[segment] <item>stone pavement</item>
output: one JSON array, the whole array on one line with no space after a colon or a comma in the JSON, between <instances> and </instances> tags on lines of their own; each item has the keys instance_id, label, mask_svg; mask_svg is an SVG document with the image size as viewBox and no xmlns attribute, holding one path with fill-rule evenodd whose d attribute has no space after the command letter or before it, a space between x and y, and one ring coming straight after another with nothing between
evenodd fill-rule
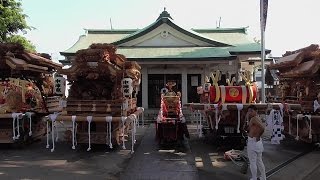
<instances>
[{"instance_id":1,"label":"stone pavement","mask_svg":"<svg viewBox=\"0 0 320 180\"><path fill-rule=\"evenodd\" d=\"M128 162L132 155L130 151L130 141L127 142L127 149L123 150L121 147L110 149L105 145L93 145L91 151L87 152L87 144L83 145L83 147L78 146L76 150L71 149L72 143L60 142L56 142L56 147L54 152L50 152L50 149L46 149L46 138L44 137L41 142L34 143L22 149L13 149L2 144L0 144L0 180L19 180L17 179L32 180L86 180L90 179L95 180L115 180L119 179L120 172L124 170ZM137 129L137 138L138 146L144 134L146 128L141 127ZM61 134L59 139L63 139L62 134Z\"/></svg>"},{"instance_id":2,"label":"stone pavement","mask_svg":"<svg viewBox=\"0 0 320 180\"><path fill-rule=\"evenodd\" d=\"M155 126L151 124L146 131L141 143L130 160L129 164L123 174L120 174L120 179L125 180L190 180L198 180L198 172L194 162L194 158L188 147L188 143L184 143L185 147L180 151L176 149L172 148L167 149L159 148L157 141L155 139Z\"/></svg>"},{"instance_id":3,"label":"stone pavement","mask_svg":"<svg viewBox=\"0 0 320 180\"><path fill-rule=\"evenodd\" d=\"M312 151L314 152L309 153L304 156L299 158L295 161L290 164L269 178L271 180L280 180L284 179L297 180L315 180L320 179L320 151L318 150Z\"/></svg>"}]
</instances>

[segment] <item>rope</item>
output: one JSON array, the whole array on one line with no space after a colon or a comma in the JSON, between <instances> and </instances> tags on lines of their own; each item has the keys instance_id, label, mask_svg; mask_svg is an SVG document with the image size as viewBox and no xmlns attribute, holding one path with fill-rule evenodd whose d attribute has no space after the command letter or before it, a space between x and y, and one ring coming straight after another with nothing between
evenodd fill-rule
<instances>
[{"instance_id":1,"label":"rope","mask_svg":"<svg viewBox=\"0 0 320 180\"><path fill-rule=\"evenodd\" d=\"M240 160L242 159L246 161L247 161L247 157L241 152L243 151L237 150L232 149L232 150L227 151L224 153L224 157L225 159L229 159L236 165L241 167L244 164L236 162L236 160Z\"/></svg>"},{"instance_id":2,"label":"rope","mask_svg":"<svg viewBox=\"0 0 320 180\"><path fill-rule=\"evenodd\" d=\"M122 123L122 143L123 141L122 148L125 149L126 149L125 144L125 142L124 139L125 141L124 134L125 136L124 132L125 134L124 130L125 126L124 128L124 122L126 121L126 117L121 116L123 117L121 117Z\"/></svg>"},{"instance_id":3,"label":"rope","mask_svg":"<svg viewBox=\"0 0 320 180\"><path fill-rule=\"evenodd\" d=\"M47 137L47 143L46 148L48 149L50 147L49 144L49 121L48 119L46 123L47 129L46 135Z\"/></svg>"},{"instance_id":4,"label":"rope","mask_svg":"<svg viewBox=\"0 0 320 180\"><path fill-rule=\"evenodd\" d=\"M112 143L112 137L111 139L112 133L111 125L112 121L112 116L106 116L106 122L108 123L108 127L107 132L109 132L109 148L112 149L113 148ZM106 143L107 145L107 142Z\"/></svg>"},{"instance_id":5,"label":"rope","mask_svg":"<svg viewBox=\"0 0 320 180\"><path fill-rule=\"evenodd\" d=\"M288 117L289 115L288 119L289 117L289 135L291 135L291 115L289 113Z\"/></svg>"},{"instance_id":6,"label":"rope","mask_svg":"<svg viewBox=\"0 0 320 180\"><path fill-rule=\"evenodd\" d=\"M50 114L49 116L49 120L51 120L52 124L52 129L51 133L52 137L52 147L51 151L52 153L55 149L55 145L54 130L55 126L54 125L56 119L59 114L57 113L53 113L55 114Z\"/></svg>"},{"instance_id":7,"label":"rope","mask_svg":"<svg viewBox=\"0 0 320 180\"><path fill-rule=\"evenodd\" d=\"M88 126L88 141L89 143L87 151L90 151L91 149L91 126L92 116L87 116Z\"/></svg>"},{"instance_id":8,"label":"rope","mask_svg":"<svg viewBox=\"0 0 320 180\"><path fill-rule=\"evenodd\" d=\"M215 112L215 118L216 122L215 129L218 130L218 126L220 119L220 117L218 120L218 112L219 114L218 104L214 104Z\"/></svg>"},{"instance_id":9,"label":"rope","mask_svg":"<svg viewBox=\"0 0 320 180\"><path fill-rule=\"evenodd\" d=\"M134 149L135 139L135 122L137 118L138 117L134 114L132 114L127 118L131 118L129 119L133 120L134 127L133 128L131 131L132 133L132 140L131 149L131 153L134 153Z\"/></svg>"},{"instance_id":10,"label":"rope","mask_svg":"<svg viewBox=\"0 0 320 180\"><path fill-rule=\"evenodd\" d=\"M76 117L74 114L72 117L72 149L75 149L75 133L76 135L75 128L75 123Z\"/></svg>"},{"instance_id":11,"label":"rope","mask_svg":"<svg viewBox=\"0 0 320 180\"><path fill-rule=\"evenodd\" d=\"M58 142L59 136L59 131L57 129L57 122L55 120L54 125L56 133L56 136L55 141Z\"/></svg>"},{"instance_id":12,"label":"rope","mask_svg":"<svg viewBox=\"0 0 320 180\"><path fill-rule=\"evenodd\" d=\"M240 120L241 116L240 118L240 112L243 108L243 104L236 104L238 111L238 120L237 129L237 133L240 133Z\"/></svg>"},{"instance_id":13,"label":"rope","mask_svg":"<svg viewBox=\"0 0 320 180\"><path fill-rule=\"evenodd\" d=\"M29 136L32 136L32 113L31 112L27 112L24 114L28 117L29 121Z\"/></svg>"},{"instance_id":14,"label":"rope","mask_svg":"<svg viewBox=\"0 0 320 180\"><path fill-rule=\"evenodd\" d=\"M309 131L309 139L312 139L312 132L311 134L312 129L312 125L311 121L312 123L311 115L305 115L305 117L307 117L310 122Z\"/></svg>"},{"instance_id":15,"label":"rope","mask_svg":"<svg viewBox=\"0 0 320 180\"><path fill-rule=\"evenodd\" d=\"M303 115L302 114L298 114L297 116L296 125L296 138L294 139L299 140L299 138L298 129L299 129L298 125L299 117L300 119Z\"/></svg>"},{"instance_id":16,"label":"rope","mask_svg":"<svg viewBox=\"0 0 320 180\"><path fill-rule=\"evenodd\" d=\"M13 128L12 126L13 130L13 140L15 140L19 139L20 135L19 124L19 116L23 114L21 113L12 113L13 123ZM16 137L16 129L18 129L17 133L18 133ZM17 127L15 123L15 122L17 121Z\"/></svg>"},{"instance_id":17,"label":"rope","mask_svg":"<svg viewBox=\"0 0 320 180\"><path fill-rule=\"evenodd\" d=\"M202 114L199 110L199 118L200 122L199 125L200 123L199 136L201 139L202 135Z\"/></svg>"}]
</instances>

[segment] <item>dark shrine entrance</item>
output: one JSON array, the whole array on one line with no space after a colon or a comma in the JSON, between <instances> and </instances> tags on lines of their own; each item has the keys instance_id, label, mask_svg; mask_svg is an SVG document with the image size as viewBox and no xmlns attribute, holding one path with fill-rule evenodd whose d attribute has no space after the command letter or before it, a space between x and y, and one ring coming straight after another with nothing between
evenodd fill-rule
<instances>
[{"instance_id":1,"label":"dark shrine entrance","mask_svg":"<svg viewBox=\"0 0 320 180\"><path fill-rule=\"evenodd\" d=\"M181 74L148 74L148 107L151 108L160 108L160 101L161 99L160 92L162 88L165 88L165 84L169 81L174 81L176 82L176 86L172 87L175 92L181 92L182 88L181 87Z\"/></svg>"}]
</instances>

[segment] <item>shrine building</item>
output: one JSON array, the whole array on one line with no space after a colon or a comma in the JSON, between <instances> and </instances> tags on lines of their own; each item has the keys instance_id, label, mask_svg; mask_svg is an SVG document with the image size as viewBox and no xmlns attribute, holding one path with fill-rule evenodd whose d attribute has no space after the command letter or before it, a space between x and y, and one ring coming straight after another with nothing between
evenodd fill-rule
<instances>
[{"instance_id":1,"label":"shrine building","mask_svg":"<svg viewBox=\"0 0 320 180\"><path fill-rule=\"evenodd\" d=\"M194 102L199 102L199 96L197 93L197 87L203 84L207 75L209 78L211 73L219 69L222 73L221 84L226 85L225 80L234 76L238 77L237 73L246 70L252 71L258 63L254 59L260 58L261 48L260 44L250 39L247 34L247 27L233 28L193 29L189 30L185 29L174 23L173 19L165 9L156 20L156 21L142 29L128 29L130 30L115 29L109 30L87 29L85 35L81 35L76 43L68 49L59 53L66 58L60 62L65 65L69 65L74 58L77 51L81 49L85 49L94 43L110 43L116 45L118 54L122 54L130 61L137 61L141 68L142 79L139 93L138 94L138 105L147 109L160 107L160 92L164 88L167 81L172 80L176 81L175 91L180 91L182 95L182 104ZM270 54L270 50L266 50L266 54Z\"/></svg>"}]
</instances>

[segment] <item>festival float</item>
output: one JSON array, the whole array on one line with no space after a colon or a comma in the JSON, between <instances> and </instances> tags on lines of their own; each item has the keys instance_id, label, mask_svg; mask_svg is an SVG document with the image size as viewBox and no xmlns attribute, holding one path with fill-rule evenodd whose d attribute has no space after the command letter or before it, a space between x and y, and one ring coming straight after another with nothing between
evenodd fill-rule
<instances>
[{"instance_id":1,"label":"festival float","mask_svg":"<svg viewBox=\"0 0 320 180\"><path fill-rule=\"evenodd\" d=\"M274 103L270 104L264 103L257 103L258 92L257 85L253 82L250 81L250 72L248 71L239 74L242 78L244 85L236 85L235 77L231 81L227 79L227 86L219 85L218 82L220 79L220 71L217 71L215 74L211 73L211 78L213 83L210 83L208 77L206 77L206 83L202 86L198 87L198 93L200 96L200 103L189 103L185 105L190 108L193 113L193 116L197 119L198 127L199 137L205 136L218 145L226 145L236 149L243 149L246 144L246 136L247 136L245 128L249 121L247 114L247 107L252 104L256 106L259 114L265 114L270 115L269 111L274 110L281 113L284 109L283 103ZM298 110L300 106L292 103L290 106L292 110ZM273 131L274 135L282 133L280 129L278 133ZM281 124L280 119L277 119L278 123ZM203 123L201 119L206 119Z\"/></svg>"},{"instance_id":2,"label":"festival float","mask_svg":"<svg viewBox=\"0 0 320 180\"><path fill-rule=\"evenodd\" d=\"M287 52L279 59L277 63L271 64L269 65L267 71L276 70L279 78L279 84L276 91L278 93L267 95L271 102L281 102L285 104L284 132L288 135L294 137L298 140L301 140L310 143L320 142L320 65L320 50L318 45L310 45L309 47L303 48L295 51ZM293 112L286 104L301 104L301 110L297 113Z\"/></svg>"},{"instance_id":3,"label":"festival float","mask_svg":"<svg viewBox=\"0 0 320 180\"><path fill-rule=\"evenodd\" d=\"M49 119L47 127L51 129L52 151L55 149L55 140L58 133L52 124L63 121L72 123L72 129L65 132L65 139L72 143L72 149L76 148L77 144L88 145L87 151L91 151L91 144L105 144L112 148L120 144L125 149L125 144L129 135L130 130L132 134L132 153L135 140L135 134L138 117L144 109L136 106L136 95L139 89L141 78L140 72L141 68L135 61L127 61L124 56L116 53L116 47L110 44L92 44L88 49L84 49L77 52L70 68L61 70L60 73L66 75L70 86L69 95L64 103L62 113L56 113L49 115ZM47 134L47 148L50 148L49 139L49 134Z\"/></svg>"},{"instance_id":4,"label":"festival float","mask_svg":"<svg viewBox=\"0 0 320 180\"><path fill-rule=\"evenodd\" d=\"M15 145L22 146L29 142L36 139L40 139L45 133L45 122L42 118L50 113L62 110L59 105L59 101L64 93L62 93L62 89L55 86L54 72L58 69L62 68L62 65L52 62L49 55L45 54L36 54L25 51L22 45L16 44L2 43L0 46L0 102L0 143L7 143Z\"/></svg>"},{"instance_id":5,"label":"festival float","mask_svg":"<svg viewBox=\"0 0 320 180\"><path fill-rule=\"evenodd\" d=\"M189 138L189 133L187 128L186 121L181 108L181 92L174 92L172 88L177 84L173 81L168 81L166 85L167 88L164 88L161 94L161 102L156 124L156 137L160 145L175 143L182 143L184 137Z\"/></svg>"}]
</instances>

